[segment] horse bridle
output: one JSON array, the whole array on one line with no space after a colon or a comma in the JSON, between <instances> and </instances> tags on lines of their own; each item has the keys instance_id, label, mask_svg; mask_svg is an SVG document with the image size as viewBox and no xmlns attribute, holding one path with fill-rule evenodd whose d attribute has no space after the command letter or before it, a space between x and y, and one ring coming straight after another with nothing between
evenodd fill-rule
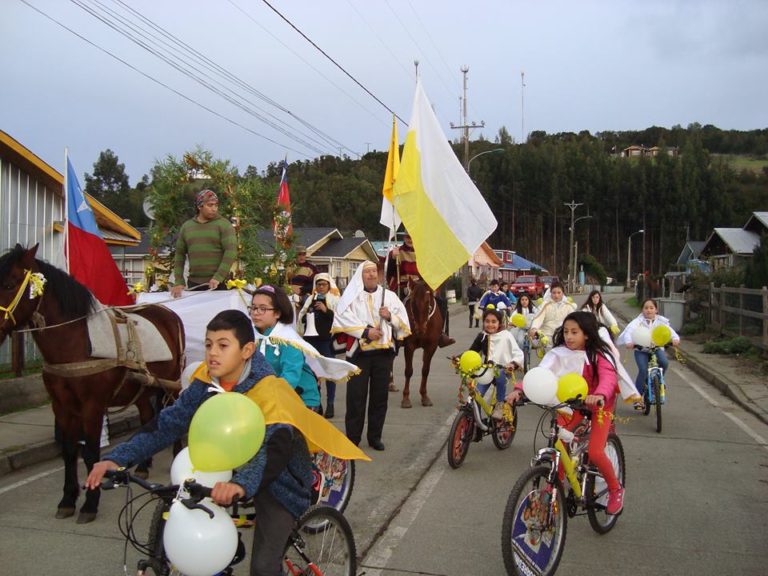
<instances>
[{"instance_id":1,"label":"horse bridle","mask_svg":"<svg viewBox=\"0 0 768 576\"><path fill-rule=\"evenodd\" d=\"M17 323L13 313L16 309L29 283L32 276L32 270L25 270L25 275L16 294L7 307L0 306L0 312L4 312L3 320L7 321L9 317L13 323L13 327L15 327Z\"/></svg>"}]
</instances>

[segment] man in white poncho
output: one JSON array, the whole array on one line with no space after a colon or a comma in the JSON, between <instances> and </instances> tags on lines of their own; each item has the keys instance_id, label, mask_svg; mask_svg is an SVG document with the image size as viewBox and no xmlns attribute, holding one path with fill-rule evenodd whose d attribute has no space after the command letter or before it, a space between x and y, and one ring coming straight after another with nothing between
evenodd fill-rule
<instances>
[{"instance_id":1,"label":"man in white poncho","mask_svg":"<svg viewBox=\"0 0 768 576\"><path fill-rule=\"evenodd\" d=\"M352 341L347 350L347 359L359 367L360 373L349 380L347 387L345 424L347 437L357 445L361 440L365 423L366 405L368 416L367 441L376 450L384 450L382 435L387 409L389 375L392 369L395 353L395 340L401 340L410 334L410 327L405 307L396 294L378 285L378 269L375 263L366 260L358 269L336 306L332 333L344 332Z\"/></svg>"}]
</instances>

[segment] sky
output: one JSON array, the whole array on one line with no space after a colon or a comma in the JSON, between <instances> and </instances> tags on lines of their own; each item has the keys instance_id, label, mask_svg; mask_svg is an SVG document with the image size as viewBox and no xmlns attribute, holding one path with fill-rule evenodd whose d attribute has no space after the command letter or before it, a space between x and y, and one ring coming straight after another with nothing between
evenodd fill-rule
<instances>
[{"instance_id":1,"label":"sky","mask_svg":"<svg viewBox=\"0 0 768 576\"><path fill-rule=\"evenodd\" d=\"M324 154L358 156L369 151L388 149L393 112L397 115L400 144L405 139L414 93L416 70L448 139L459 139L462 122L463 67L467 67L467 121L485 126L471 131L471 138L494 139L503 126L518 143L530 132L620 131L697 123L728 129L748 130L768 128L768 1L760 0L590 0L570 1L473 0L243 0L0 0L0 128L61 172L66 147L79 175L90 171L100 152L110 148L124 164L132 185L168 154L178 158L199 146L245 170L249 164L263 170L269 162L310 160ZM151 53L104 23L98 16L126 30L151 49ZM199 83L155 55L180 59ZM340 70L321 50L347 72Z\"/></svg>"}]
</instances>

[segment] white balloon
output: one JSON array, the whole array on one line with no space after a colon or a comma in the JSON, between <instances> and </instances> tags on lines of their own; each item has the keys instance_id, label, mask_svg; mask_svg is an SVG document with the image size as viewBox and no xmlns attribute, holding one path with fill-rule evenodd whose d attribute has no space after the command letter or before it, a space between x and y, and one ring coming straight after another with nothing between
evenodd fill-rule
<instances>
[{"instance_id":1,"label":"white balloon","mask_svg":"<svg viewBox=\"0 0 768 576\"><path fill-rule=\"evenodd\" d=\"M186 390L190 385L192 381L192 377L194 373L203 362L193 362L185 367L181 375L180 381L182 390Z\"/></svg>"},{"instance_id":2,"label":"white balloon","mask_svg":"<svg viewBox=\"0 0 768 576\"><path fill-rule=\"evenodd\" d=\"M212 519L206 511L200 509L190 510L177 500L171 506L163 535L163 540L166 554L176 569L187 576L210 576L218 573L228 566L236 553L238 540L237 530L228 512L207 498L200 503L215 514Z\"/></svg>"},{"instance_id":3,"label":"white balloon","mask_svg":"<svg viewBox=\"0 0 768 576\"><path fill-rule=\"evenodd\" d=\"M538 366L529 370L525 375L523 379L523 390L528 399L537 404L547 405L556 394L557 390L557 378L553 372L549 369Z\"/></svg>"},{"instance_id":4,"label":"white balloon","mask_svg":"<svg viewBox=\"0 0 768 576\"><path fill-rule=\"evenodd\" d=\"M651 347L651 331L646 327L642 326L638 326L632 333L632 340L635 345L643 347Z\"/></svg>"},{"instance_id":5,"label":"white balloon","mask_svg":"<svg viewBox=\"0 0 768 576\"><path fill-rule=\"evenodd\" d=\"M218 482L228 482L232 477L232 470L212 472L203 472L195 469L191 461L189 454L189 448L185 447L174 459L170 471L172 484L182 484L186 479L194 478L198 483L211 488Z\"/></svg>"},{"instance_id":6,"label":"white balloon","mask_svg":"<svg viewBox=\"0 0 768 576\"><path fill-rule=\"evenodd\" d=\"M474 372L476 373L473 374L476 384L480 385L484 385L492 383L494 379L495 375L495 371L492 366L487 368L482 367Z\"/></svg>"},{"instance_id":7,"label":"white balloon","mask_svg":"<svg viewBox=\"0 0 768 576\"><path fill-rule=\"evenodd\" d=\"M507 307L507 305L503 302L499 302L496 307L497 310L505 310Z\"/></svg>"}]
</instances>

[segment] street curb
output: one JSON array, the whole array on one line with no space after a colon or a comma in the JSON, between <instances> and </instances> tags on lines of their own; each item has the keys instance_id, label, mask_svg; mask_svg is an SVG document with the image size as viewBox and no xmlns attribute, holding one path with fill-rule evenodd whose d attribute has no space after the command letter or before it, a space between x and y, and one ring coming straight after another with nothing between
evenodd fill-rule
<instances>
[{"instance_id":1,"label":"street curb","mask_svg":"<svg viewBox=\"0 0 768 576\"><path fill-rule=\"evenodd\" d=\"M713 368L705 366L681 347L677 347L685 361L679 363L687 367L704 380L719 390L722 394L759 419L768 425L768 415L759 409L743 392L736 383L731 382L724 376L716 372ZM630 322L621 311L615 308L612 312L627 324Z\"/></svg>"},{"instance_id":2,"label":"street curb","mask_svg":"<svg viewBox=\"0 0 768 576\"><path fill-rule=\"evenodd\" d=\"M61 448L55 440L51 439L26 446L17 450L8 452L0 455L0 478L9 474L45 461L57 458L61 455ZM137 413L110 417L109 430L112 445L117 438L135 430L141 426Z\"/></svg>"}]
</instances>

